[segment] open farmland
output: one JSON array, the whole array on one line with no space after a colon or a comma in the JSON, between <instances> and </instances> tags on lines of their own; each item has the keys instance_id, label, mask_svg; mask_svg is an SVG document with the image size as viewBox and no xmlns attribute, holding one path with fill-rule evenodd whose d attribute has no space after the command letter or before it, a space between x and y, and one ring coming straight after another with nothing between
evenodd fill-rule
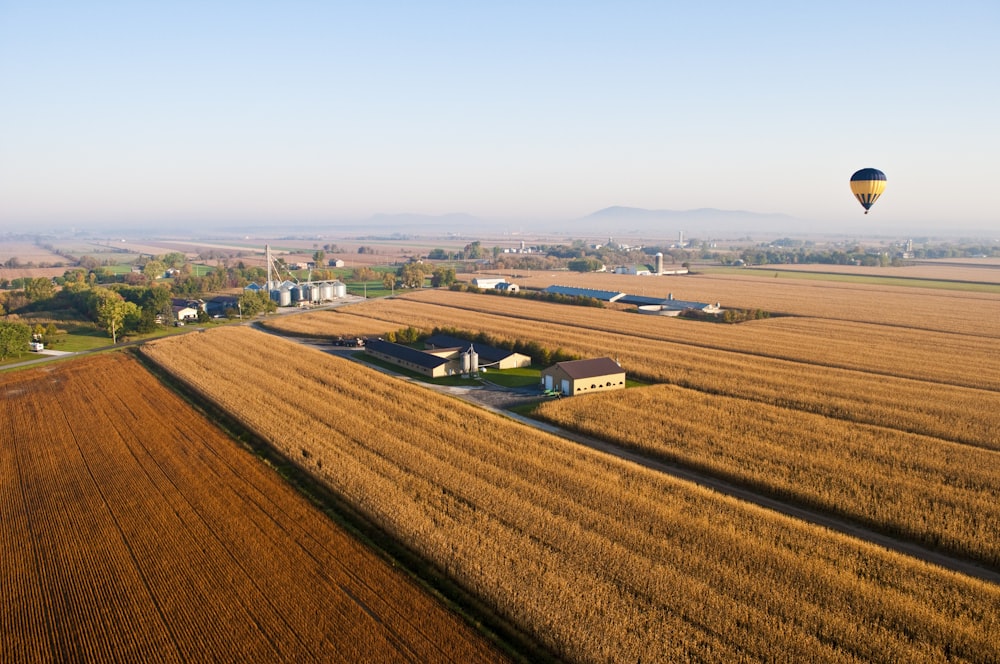
<instances>
[{"instance_id":1,"label":"open farmland","mask_svg":"<svg viewBox=\"0 0 1000 664\"><path fill-rule=\"evenodd\" d=\"M976 373L976 360L983 368L997 365L993 346L978 338L968 339L967 377L931 351L921 365L926 381L892 376L893 371L909 371L909 363L881 362L879 374L826 367L828 346L855 347L862 356L892 356L896 346L892 339L873 340L870 335L844 330L862 324L792 318L797 327L781 332L785 319L729 326L448 291L425 291L326 313L294 317L296 327L311 320L334 326L355 326L354 319L366 314L392 330L410 323L425 330L444 325L547 344L557 338L562 349L586 357L605 355L616 357L630 374L688 389L653 388L605 395L596 409L591 399L548 405L540 411L561 425L721 476L756 489L871 525L876 529L996 567L1000 566L1000 481L992 470L1000 463L1000 370L986 377ZM749 353L752 347L762 354L769 323L777 323L776 335L786 340L767 351L797 356L797 362ZM984 381L982 389L951 385L965 380ZM934 334L923 331L903 330L904 337ZM674 332L687 343L666 341ZM958 335L940 335L947 345Z\"/></svg>"},{"instance_id":2,"label":"open farmland","mask_svg":"<svg viewBox=\"0 0 1000 664\"><path fill-rule=\"evenodd\" d=\"M542 289L554 284L621 291L640 295L665 297L672 292L677 299L721 303L723 307L764 310L772 313L835 319L981 336L1000 340L1000 286L996 286L996 292L976 292L862 284L831 281L779 278L748 270L672 277L654 277L607 274L539 271L520 273L514 281L525 287Z\"/></svg>"},{"instance_id":3,"label":"open farmland","mask_svg":"<svg viewBox=\"0 0 1000 664\"><path fill-rule=\"evenodd\" d=\"M197 413L127 356L114 353L0 377L0 593L0 660L7 662L61 661L86 662L219 662L498 661L500 655L426 593L339 528L270 470Z\"/></svg>"},{"instance_id":4,"label":"open farmland","mask_svg":"<svg viewBox=\"0 0 1000 664\"><path fill-rule=\"evenodd\" d=\"M877 279L904 279L922 281L937 281L960 282L967 284L992 284L1000 286L1000 261L995 258L985 259L948 259L939 261L925 260L912 265L896 266L891 267L818 264L787 264L765 265L748 269L760 272L802 273L825 274L854 277L873 277ZM966 288L957 284L951 284L951 289Z\"/></svg>"},{"instance_id":5,"label":"open farmland","mask_svg":"<svg viewBox=\"0 0 1000 664\"><path fill-rule=\"evenodd\" d=\"M224 328L148 343L142 351L292 457L387 530L570 661L713 661L770 660L821 661L988 661L1000 658L1000 587L936 568L615 459L436 393L391 380L365 367L244 328Z\"/></svg>"},{"instance_id":6,"label":"open farmland","mask_svg":"<svg viewBox=\"0 0 1000 664\"><path fill-rule=\"evenodd\" d=\"M499 296L477 296L469 293L429 290L406 294L407 299L476 312L543 323L551 322L609 333L626 333L632 337L791 361L962 386L1000 390L1000 353L995 352L1000 338L937 332L843 320L802 317L785 317L750 321L736 325L707 325L701 321L641 315L623 316L621 310L566 306L556 307L549 303Z\"/></svg>"},{"instance_id":7,"label":"open farmland","mask_svg":"<svg viewBox=\"0 0 1000 664\"><path fill-rule=\"evenodd\" d=\"M666 385L541 403L536 415L554 424L752 487L778 497L869 524L879 530L1000 569L1000 465L1000 453L888 429Z\"/></svg>"},{"instance_id":8,"label":"open farmland","mask_svg":"<svg viewBox=\"0 0 1000 664\"><path fill-rule=\"evenodd\" d=\"M332 312L320 312L269 320L267 326L280 330L287 324L300 331L308 319L338 322L337 315L364 316L380 322L387 331L410 326L429 332L434 328L448 326L475 332L483 331L499 339L532 341L583 357L612 355L631 375L652 382L669 383L709 393L732 396L865 424L871 424L992 449L1000 449L1000 373L990 375L977 371L965 379L980 387L968 387L835 367L808 361L807 356L794 361L711 347L713 333L728 334L726 326L561 305L511 300L526 313L519 317L488 312L490 305L505 306L501 297L428 290L404 297L369 302ZM702 333L705 341L698 345L632 335L630 325L645 325L654 319L667 329L680 324ZM799 344L823 354L825 344L815 342L825 334L818 328ZM617 331L606 331L598 327L610 314L617 322ZM878 344L878 338L857 338L857 347ZM982 354L985 367L997 363L996 353ZM893 354L892 344L882 346L884 356ZM351 325L336 322L334 329L351 329ZM597 329L586 322L588 316L599 323Z\"/></svg>"}]
</instances>

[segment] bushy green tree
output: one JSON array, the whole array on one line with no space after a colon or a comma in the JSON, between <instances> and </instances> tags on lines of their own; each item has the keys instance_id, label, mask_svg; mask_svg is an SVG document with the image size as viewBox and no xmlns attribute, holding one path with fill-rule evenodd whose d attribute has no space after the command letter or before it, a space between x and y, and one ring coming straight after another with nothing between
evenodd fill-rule
<instances>
[{"instance_id":1,"label":"bushy green tree","mask_svg":"<svg viewBox=\"0 0 1000 664\"><path fill-rule=\"evenodd\" d=\"M2 321L0 324L0 361L14 355L19 355L28 351L32 333L29 325L13 321Z\"/></svg>"}]
</instances>

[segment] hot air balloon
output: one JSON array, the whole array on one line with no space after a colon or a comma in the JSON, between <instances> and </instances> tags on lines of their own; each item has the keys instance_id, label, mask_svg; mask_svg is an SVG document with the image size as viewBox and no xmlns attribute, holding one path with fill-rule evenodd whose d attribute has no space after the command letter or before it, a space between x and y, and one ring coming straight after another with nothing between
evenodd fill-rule
<instances>
[{"instance_id":1,"label":"hot air balloon","mask_svg":"<svg viewBox=\"0 0 1000 664\"><path fill-rule=\"evenodd\" d=\"M850 180L851 191L865 209L865 215L885 189L886 177L884 173L874 168L864 168L854 173Z\"/></svg>"}]
</instances>

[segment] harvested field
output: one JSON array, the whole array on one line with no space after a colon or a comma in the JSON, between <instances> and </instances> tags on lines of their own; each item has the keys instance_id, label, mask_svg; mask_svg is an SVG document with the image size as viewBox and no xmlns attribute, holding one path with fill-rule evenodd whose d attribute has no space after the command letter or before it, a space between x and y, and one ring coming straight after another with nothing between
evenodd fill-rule
<instances>
[{"instance_id":1,"label":"harvested field","mask_svg":"<svg viewBox=\"0 0 1000 664\"><path fill-rule=\"evenodd\" d=\"M262 326L267 329L278 331L283 334L300 337L310 337L332 339L339 337L358 337L381 336L400 327L390 323L351 313L352 308L344 307L288 316L274 317L264 320Z\"/></svg>"},{"instance_id":2,"label":"harvested field","mask_svg":"<svg viewBox=\"0 0 1000 664\"><path fill-rule=\"evenodd\" d=\"M893 327L848 321L799 317L787 317L750 321L736 325L709 325L700 321L633 314L624 317L621 310L566 306L515 298L436 290L407 293L406 300L426 302L451 308L543 323L556 322L576 328L612 333L625 333L640 340L648 339L818 365L963 386L1000 389L1000 353L996 352L997 340L980 336ZM980 376L991 377L985 383Z\"/></svg>"},{"instance_id":3,"label":"harvested field","mask_svg":"<svg viewBox=\"0 0 1000 664\"><path fill-rule=\"evenodd\" d=\"M9 374L0 378L4 406L0 411L0 491L0 660L7 662L62 661L85 662L221 662L496 661L501 657L468 627L410 581L331 522L280 478L198 414L127 356L118 354L85 358L54 367Z\"/></svg>"},{"instance_id":4,"label":"harvested field","mask_svg":"<svg viewBox=\"0 0 1000 664\"><path fill-rule=\"evenodd\" d=\"M887 429L665 385L544 402L535 414L557 425L734 481L776 496L865 523L881 531L1000 569L1000 474L1000 453Z\"/></svg>"},{"instance_id":5,"label":"harvested field","mask_svg":"<svg viewBox=\"0 0 1000 664\"><path fill-rule=\"evenodd\" d=\"M706 302L720 302L724 308L762 309L772 313L835 319L981 336L1000 340L1000 294L936 290L912 287L884 286L829 281L773 278L749 271L721 274L699 274L671 277L652 277L606 274L538 271L526 272L514 280L522 286L542 289L553 284L622 291L639 295L665 297L672 292L677 299Z\"/></svg>"},{"instance_id":6,"label":"harvested field","mask_svg":"<svg viewBox=\"0 0 1000 664\"><path fill-rule=\"evenodd\" d=\"M484 331L500 339L532 341L584 357L613 355L631 375L650 381L674 384L708 393L731 396L849 421L880 426L985 448L1000 449L1000 374L987 375L977 369L960 378L971 385L961 386L827 366L811 362L805 357L792 361L698 345L638 337L631 333L631 325L644 326L652 317L555 304L523 302L527 318L490 313L481 309L495 303L502 308L504 297L427 290L416 295L373 301L343 309L335 315L367 316L391 330L411 326L430 332L434 327L455 327L474 332ZM707 341L732 329L719 325L655 318L665 326L690 325L693 331L702 330ZM616 333L591 327L584 319L605 320L620 320ZM808 336L800 344L823 356L825 345ZM294 317L297 328L319 314L306 314ZM982 355L984 366L993 366L997 361L996 354ZM285 321L273 318L267 325L280 330ZM886 356L894 353L892 345L883 346ZM472 303L466 309L454 306L458 302ZM313 320L338 320L334 315Z\"/></svg>"},{"instance_id":7,"label":"harvested field","mask_svg":"<svg viewBox=\"0 0 1000 664\"><path fill-rule=\"evenodd\" d=\"M922 261L918 264L887 268L874 266L827 265L819 264L771 265L749 268L758 272L796 272L897 279L932 280L971 283L984 283L1000 285L1000 262L995 259L968 259L963 262L958 259L952 259L935 263L931 261Z\"/></svg>"},{"instance_id":8,"label":"harvested field","mask_svg":"<svg viewBox=\"0 0 1000 664\"><path fill-rule=\"evenodd\" d=\"M220 328L201 334L164 339L145 346L142 351L269 440L392 533L570 661L734 661L749 660L931 662L946 660L992 661L1000 657L1000 588L941 570L614 459L439 394L388 379L371 369L244 328Z\"/></svg>"}]
</instances>

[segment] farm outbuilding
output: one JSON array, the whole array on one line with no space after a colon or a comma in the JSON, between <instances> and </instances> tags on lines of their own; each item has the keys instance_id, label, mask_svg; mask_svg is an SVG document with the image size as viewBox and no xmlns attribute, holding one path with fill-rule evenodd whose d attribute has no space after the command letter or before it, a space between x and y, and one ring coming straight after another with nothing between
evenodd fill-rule
<instances>
[{"instance_id":1,"label":"farm outbuilding","mask_svg":"<svg viewBox=\"0 0 1000 664\"><path fill-rule=\"evenodd\" d=\"M542 370L541 375L542 386L546 390L555 390L566 396L578 395L590 392L624 389L626 377L624 369L614 360L608 357L561 362Z\"/></svg>"},{"instance_id":2,"label":"farm outbuilding","mask_svg":"<svg viewBox=\"0 0 1000 664\"><path fill-rule=\"evenodd\" d=\"M508 283L505 278L473 278L471 282L473 286L482 289L497 289L501 286L499 285Z\"/></svg>"},{"instance_id":3,"label":"farm outbuilding","mask_svg":"<svg viewBox=\"0 0 1000 664\"><path fill-rule=\"evenodd\" d=\"M483 344L476 343L474 347L478 355L480 365L501 370L505 369L518 368L530 366L532 360L530 356ZM471 341L448 335L438 334L427 338L424 343L429 352L442 357L452 357L460 353L467 353L472 345Z\"/></svg>"},{"instance_id":4,"label":"farm outbuilding","mask_svg":"<svg viewBox=\"0 0 1000 664\"><path fill-rule=\"evenodd\" d=\"M415 372L434 378L446 376L460 371L460 363L448 358L441 357L403 345L377 339L368 339L365 344L365 352L377 358Z\"/></svg>"},{"instance_id":5,"label":"farm outbuilding","mask_svg":"<svg viewBox=\"0 0 1000 664\"><path fill-rule=\"evenodd\" d=\"M551 285L544 289L544 292L574 297L588 297L607 302L615 302L626 296L625 292L567 286Z\"/></svg>"}]
</instances>

